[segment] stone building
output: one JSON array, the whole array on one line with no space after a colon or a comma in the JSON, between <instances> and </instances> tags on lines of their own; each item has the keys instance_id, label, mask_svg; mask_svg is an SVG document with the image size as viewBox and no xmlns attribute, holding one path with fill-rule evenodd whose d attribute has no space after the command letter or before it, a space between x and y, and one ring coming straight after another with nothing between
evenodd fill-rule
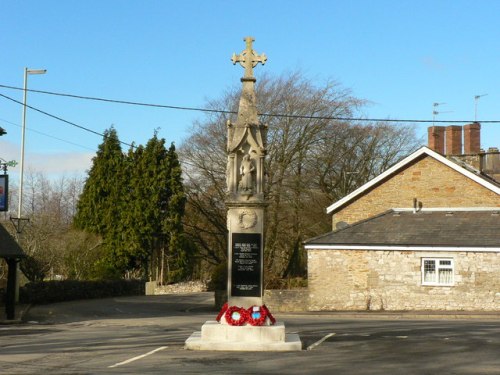
<instances>
[{"instance_id":1,"label":"stone building","mask_svg":"<svg viewBox=\"0 0 500 375\"><path fill-rule=\"evenodd\" d=\"M327 212L332 215L333 231L307 241L309 285L309 310L500 310L500 183L497 179L500 167L498 150L480 151L480 125L475 123L464 126L429 127L429 146L421 148L347 196L328 207Z\"/></svg>"}]
</instances>

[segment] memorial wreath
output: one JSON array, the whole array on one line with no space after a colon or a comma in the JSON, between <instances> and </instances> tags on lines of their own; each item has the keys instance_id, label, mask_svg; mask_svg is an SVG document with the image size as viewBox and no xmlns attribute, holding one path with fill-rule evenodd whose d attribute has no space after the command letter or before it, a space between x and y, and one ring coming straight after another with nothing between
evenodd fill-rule
<instances>
[{"instance_id":1,"label":"memorial wreath","mask_svg":"<svg viewBox=\"0 0 500 375\"><path fill-rule=\"evenodd\" d=\"M226 311L224 315L227 323L230 325L235 326L241 326L245 324L247 322L248 318L248 314L247 310L241 307L234 306L230 306Z\"/></svg>"},{"instance_id":2,"label":"memorial wreath","mask_svg":"<svg viewBox=\"0 0 500 375\"><path fill-rule=\"evenodd\" d=\"M247 309L236 306L229 306L226 302L215 319L219 322L224 317L226 323L233 326L242 326L246 324L249 324L253 326L261 326L266 324L268 318L270 325L275 325L276 320L265 305L259 306L254 305Z\"/></svg>"}]
</instances>

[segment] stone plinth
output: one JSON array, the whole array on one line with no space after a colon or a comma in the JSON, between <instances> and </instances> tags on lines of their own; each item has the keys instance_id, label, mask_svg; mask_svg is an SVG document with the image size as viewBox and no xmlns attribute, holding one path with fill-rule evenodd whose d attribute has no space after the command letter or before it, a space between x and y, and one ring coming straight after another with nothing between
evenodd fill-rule
<instances>
[{"instance_id":1,"label":"stone plinth","mask_svg":"<svg viewBox=\"0 0 500 375\"><path fill-rule=\"evenodd\" d=\"M216 321L207 321L202 327L201 331L195 332L185 341L185 348L189 350L237 351L301 351L302 345L298 334L285 334L285 326L283 322L276 322L276 324L271 326L233 326L225 324L221 324Z\"/></svg>"}]
</instances>

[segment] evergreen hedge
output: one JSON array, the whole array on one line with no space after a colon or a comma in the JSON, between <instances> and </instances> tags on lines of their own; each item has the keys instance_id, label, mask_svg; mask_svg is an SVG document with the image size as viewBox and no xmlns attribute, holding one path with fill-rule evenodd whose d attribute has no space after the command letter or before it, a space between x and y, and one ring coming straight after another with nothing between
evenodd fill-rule
<instances>
[{"instance_id":1,"label":"evergreen hedge","mask_svg":"<svg viewBox=\"0 0 500 375\"><path fill-rule=\"evenodd\" d=\"M43 304L76 300L124 296L141 295L145 295L145 285L144 281L136 280L111 280L89 281L66 280L58 281L52 281L34 282L26 284L24 287L20 288L20 303Z\"/></svg>"}]
</instances>

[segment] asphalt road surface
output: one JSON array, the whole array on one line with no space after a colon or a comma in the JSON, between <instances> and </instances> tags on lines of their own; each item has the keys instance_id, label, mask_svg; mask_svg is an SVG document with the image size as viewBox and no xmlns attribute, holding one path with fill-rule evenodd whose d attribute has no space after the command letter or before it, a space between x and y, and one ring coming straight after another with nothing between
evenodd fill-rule
<instances>
[{"instance_id":1,"label":"asphalt road surface","mask_svg":"<svg viewBox=\"0 0 500 375\"><path fill-rule=\"evenodd\" d=\"M33 307L27 315L25 324L0 326L0 374L253 374L500 374L500 320L456 319L427 320L386 319L380 320L369 317L350 319L333 314L275 314L278 320L284 321L288 332L298 332L304 344L301 352L237 352L189 351L184 349L184 341L207 320L214 320L217 313L212 307L213 299L209 292L186 295L149 296L114 298L53 304Z\"/></svg>"}]
</instances>

